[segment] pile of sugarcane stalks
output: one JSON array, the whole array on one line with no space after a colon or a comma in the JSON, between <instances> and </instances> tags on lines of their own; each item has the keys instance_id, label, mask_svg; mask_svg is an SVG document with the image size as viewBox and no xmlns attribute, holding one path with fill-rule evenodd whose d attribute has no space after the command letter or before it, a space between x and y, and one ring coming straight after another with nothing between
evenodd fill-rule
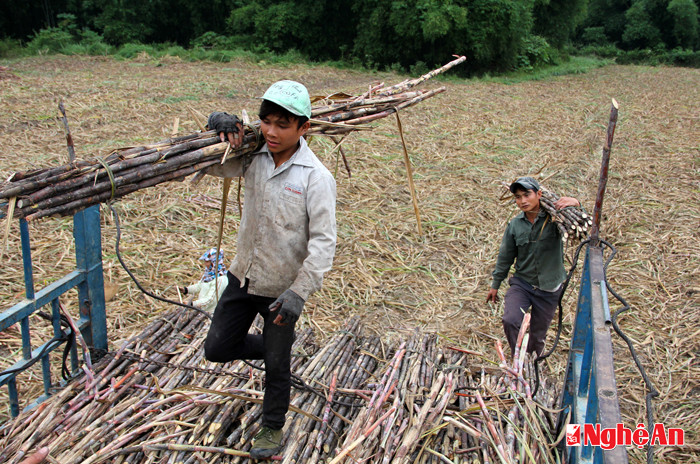
<instances>
[{"instance_id":1,"label":"pile of sugarcane stalks","mask_svg":"<svg viewBox=\"0 0 700 464\"><path fill-rule=\"evenodd\" d=\"M213 131L206 131L203 125L201 132L173 138L153 144L116 150L104 157L90 161L78 159L64 166L15 173L0 186L0 216L25 218L29 221L48 216L65 216L92 205L113 200L142 189L170 181L178 181L220 162L227 157L243 156L251 153L263 144L258 121L246 125L242 146L228 154L229 144L221 142ZM411 90L416 86L428 79L464 61L463 56L417 79L405 81L388 87L381 84L372 87L364 94L357 96L338 93L325 97L315 97L309 135L328 135L339 144L343 142L335 137L370 127L366 123L382 118L423 101L445 91L444 87L431 90Z\"/></svg>"},{"instance_id":2,"label":"pile of sugarcane stalks","mask_svg":"<svg viewBox=\"0 0 700 464\"><path fill-rule=\"evenodd\" d=\"M296 375L280 456L272 458L288 463L395 463L554 462L547 418L554 396L541 384L537 401L548 409L541 409L531 398L525 358L516 353L514 365L508 365L500 349L501 360L484 366L482 354L439 345L437 335L414 332L396 347L376 336L365 336L357 318L351 320L319 348L310 330L300 330L293 348L292 372ZM152 322L141 334L125 342L118 350L107 355L36 408L20 415L0 429L0 462L15 463L44 446L50 447L50 461L62 464L248 462L252 439L259 429L265 372L238 361L221 366L204 360L202 345L209 321L199 313L177 310Z\"/></svg>"},{"instance_id":3,"label":"pile of sugarcane stalks","mask_svg":"<svg viewBox=\"0 0 700 464\"><path fill-rule=\"evenodd\" d=\"M593 223L592 216L585 212L584 208L578 207L569 207L558 209L553 205L559 200L560 196L541 185L539 190L543 193L540 202L540 207L547 212L559 231L563 242L572 241L582 241L586 239ZM501 182L501 185L507 190L500 199L513 198L509 189L510 183Z\"/></svg>"}]
</instances>

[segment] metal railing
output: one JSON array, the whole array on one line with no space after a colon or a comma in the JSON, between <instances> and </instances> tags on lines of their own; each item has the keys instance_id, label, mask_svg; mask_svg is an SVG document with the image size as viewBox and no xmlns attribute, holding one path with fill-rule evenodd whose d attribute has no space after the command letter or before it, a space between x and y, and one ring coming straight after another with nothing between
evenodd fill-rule
<instances>
[{"instance_id":1,"label":"metal railing","mask_svg":"<svg viewBox=\"0 0 700 464\"><path fill-rule=\"evenodd\" d=\"M54 383L52 379L49 358L49 354L62 345L74 335L69 327L61 328L60 296L72 289L77 287L80 317L76 325L87 345L96 350L107 350L107 339L99 205L95 205L75 214L73 218L73 232L76 256L76 269L40 290L35 292L31 254L29 228L26 220L20 218L20 232L25 288L25 299L0 314L0 332L19 322L21 331L22 347L22 359L9 368L0 373L0 386L7 385L9 392L10 412L13 417L20 413L20 405L16 377L36 362L41 362L44 394L25 407L29 409L49 397ZM51 305L51 319L54 337L33 349L30 334L29 317L46 305ZM74 342L70 350L71 365L70 372L74 373L78 367L77 349Z\"/></svg>"}]
</instances>

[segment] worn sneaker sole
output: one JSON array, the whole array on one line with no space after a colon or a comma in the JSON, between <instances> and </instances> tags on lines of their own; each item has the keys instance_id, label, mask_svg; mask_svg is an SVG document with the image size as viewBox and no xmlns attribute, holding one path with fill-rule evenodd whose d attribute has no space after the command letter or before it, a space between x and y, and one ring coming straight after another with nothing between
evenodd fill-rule
<instances>
[{"instance_id":1,"label":"worn sneaker sole","mask_svg":"<svg viewBox=\"0 0 700 464\"><path fill-rule=\"evenodd\" d=\"M272 449L268 449L252 448L250 452L251 459L266 459L270 458L280 451L280 447Z\"/></svg>"}]
</instances>

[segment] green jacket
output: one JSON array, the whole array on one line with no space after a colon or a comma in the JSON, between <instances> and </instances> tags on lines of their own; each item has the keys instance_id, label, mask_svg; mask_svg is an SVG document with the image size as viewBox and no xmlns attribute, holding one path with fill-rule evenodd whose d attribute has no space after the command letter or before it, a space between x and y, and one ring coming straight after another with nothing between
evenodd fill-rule
<instances>
[{"instance_id":1,"label":"green jacket","mask_svg":"<svg viewBox=\"0 0 700 464\"><path fill-rule=\"evenodd\" d=\"M515 261L515 269L514 276L518 277L532 285L546 291L553 291L565 280L566 276L563 261L563 243L558 229L546 212L540 211L534 223L530 223L523 211L509 222L504 233L500 247L496 265L492 275L493 279L491 287L495 289L499 288L501 283L507 276L511 266Z\"/></svg>"}]
</instances>

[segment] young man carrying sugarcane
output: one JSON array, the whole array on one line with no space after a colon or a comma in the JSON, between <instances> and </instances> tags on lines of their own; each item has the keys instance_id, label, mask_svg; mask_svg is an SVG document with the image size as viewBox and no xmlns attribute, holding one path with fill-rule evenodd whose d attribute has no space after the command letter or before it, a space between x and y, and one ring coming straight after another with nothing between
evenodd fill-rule
<instances>
[{"instance_id":1,"label":"young man carrying sugarcane","mask_svg":"<svg viewBox=\"0 0 700 464\"><path fill-rule=\"evenodd\" d=\"M290 363L295 324L309 295L321 288L323 276L331 267L336 245L336 225L335 216L336 186L334 178L309 148L303 137L310 127L311 105L308 91L302 84L292 81L278 81L264 93L259 113L265 145L250 157L233 158L209 170L209 174L225 177L243 176L245 180L245 198L237 241L237 253L229 269L229 283L216 307L204 347L206 359L216 362L226 362L239 359L264 359L266 376L261 428L254 441L250 456L255 459L269 458L280 451L283 425L289 406L291 382ZM220 135L222 142L226 139L235 147L241 146L243 130L237 117L216 111L210 115L208 125ZM261 336L247 333L258 313L265 322Z\"/></svg>"},{"instance_id":2,"label":"young man carrying sugarcane","mask_svg":"<svg viewBox=\"0 0 700 464\"><path fill-rule=\"evenodd\" d=\"M540 208L540 199L542 195L538 181L531 177L520 177L509 187L521 212L508 223L502 239L495 268L492 274L492 283L485 301L497 303L500 284L508 275L511 266L515 261L515 272L509 280L510 286L505 295L504 312L502 319L505 334L513 356L524 314L530 310L530 338L526 352L541 355L544 348L547 331L555 313L562 290L562 285L566 277L563 260L563 243L559 230L552 221L550 215ZM579 201L571 197L562 197L553 204L558 209L573 206L580 206Z\"/></svg>"}]
</instances>

